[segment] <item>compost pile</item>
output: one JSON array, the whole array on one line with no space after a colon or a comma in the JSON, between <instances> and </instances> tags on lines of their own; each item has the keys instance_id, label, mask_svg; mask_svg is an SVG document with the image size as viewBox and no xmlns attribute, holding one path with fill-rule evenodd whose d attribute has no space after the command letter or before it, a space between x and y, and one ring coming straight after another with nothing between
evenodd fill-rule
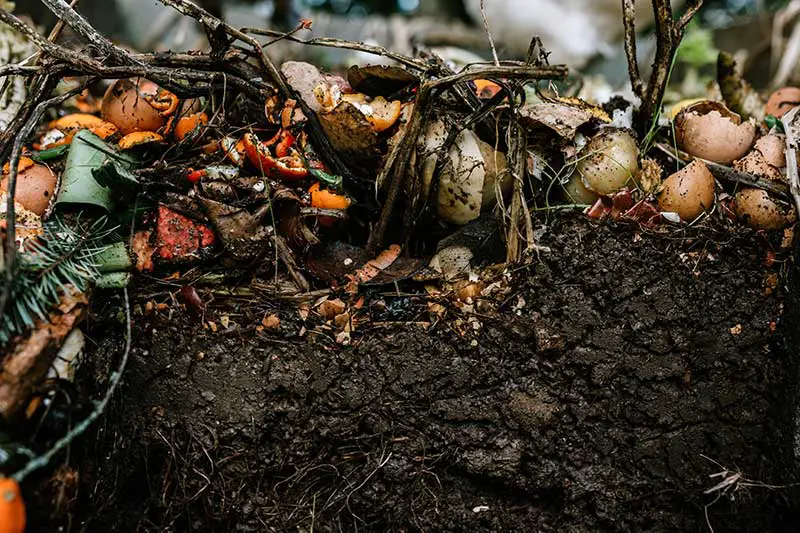
<instances>
[{"instance_id":1,"label":"compost pile","mask_svg":"<svg viewBox=\"0 0 800 533\"><path fill-rule=\"evenodd\" d=\"M560 334L552 318L533 311L531 333L484 333L485 322L522 314L532 299L540 310L553 307L530 286L556 283L555 267L568 279L582 279L587 268L606 273L615 266L610 258L570 259L595 227L602 227L610 254L649 261L647 243L675 243L681 266L678 288L718 259L745 262L719 243L734 243L752 262L780 270L792 247L800 187L795 149L800 127L793 88L777 91L765 103L737 74L731 57L720 57L719 82L708 98L682 102L662 114L661 105L673 56L699 1L678 18L662 5L656 12L659 51L647 84L639 76L631 5L626 4L627 51L637 104L618 98L601 107L568 95L567 67L549 65L545 44L533 38L526 61L497 61L458 68L429 52L409 58L378 47L332 39L302 39L313 23L305 19L290 33L233 28L186 0L161 0L202 25L211 44L208 52L140 54L118 47L99 34L64 0L43 1L87 45L79 49L58 44L59 27L47 38L4 8L0 17L28 48L1 68L6 124L1 134L3 227L0 407L4 430L2 465L17 524L25 520L17 482L44 468L104 413L139 343L174 344L165 353L191 352L188 373L212 351L235 349L222 339L200 350L178 334L144 341L140 333L163 321L206 334L250 335L270 339L326 339L326 351L372 345L367 332L398 322L429 329L445 323L455 345L530 343L547 358L586 338L590 322L578 303L565 303ZM296 527L316 511L311 488L329 496L318 502L323 525L369 513L381 493L373 484L351 509L350 497L384 466L402 470L382 444L378 457L354 448L340 457L343 463L373 465L356 482L313 465L275 465L298 509L276 506L274 529ZM268 44L281 40L360 50L392 62L329 73L304 62L271 63ZM559 413L553 394L537 389L524 395L513 393L509 416L535 435ZM54 499L53 517L73 512L79 472L65 465L49 477L37 497ZM106 361L86 363L87 343L80 326L90 317L109 330L99 346L115 345L118 355ZM184 507L201 501L207 515L231 526L230 513L208 509L226 498L208 483L188 498L186 479L181 480ZM419 511L437 508L435 459L421 456ZM744 477L719 465L709 493L711 499L732 497ZM760 301L763 281L755 275L730 295L704 294L711 302ZM362 371L376 376L353 404L369 405L369 391L392 389L392 381L369 361ZM266 395L276 402L303 377L286 368ZM775 333L782 311L742 302ZM603 279L631 299L649 287L609 275ZM174 511L187 527L202 528L203 524L164 503L164 525ZM98 385L78 386L81 365L93 368ZM467 457L471 476L480 476L489 458ZM215 469L245 452L218 459L216 433L210 429ZM436 339L428 346L413 336L404 340L422 353L439 350ZM778 274L770 271L764 282L767 297L779 290ZM515 470L516 445L495 443ZM621 245L607 225L618 225L634 244ZM734 344L749 325L725 325ZM397 516L385 523L425 524L422 519ZM424 375L429 373L424 356L408 356ZM427 395L410 382L408 402ZM687 388L692 378L686 369L673 370ZM234 503L235 513L252 518L253 510ZM117 310L110 318L99 313L110 301ZM511 518L490 527L522 527ZM550 518L537 517L540 528L552 527ZM154 406L152 416L162 419L164 406ZM224 401L206 390L205 401ZM316 484L329 480L330 495ZM450 405L445 418L462 408Z\"/></svg>"}]
</instances>

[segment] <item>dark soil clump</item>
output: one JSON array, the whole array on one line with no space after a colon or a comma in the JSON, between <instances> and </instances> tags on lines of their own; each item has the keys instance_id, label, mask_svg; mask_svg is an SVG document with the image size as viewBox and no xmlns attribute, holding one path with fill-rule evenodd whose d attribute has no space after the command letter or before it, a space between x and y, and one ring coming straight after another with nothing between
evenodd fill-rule
<instances>
[{"instance_id":1,"label":"dark soil clump","mask_svg":"<svg viewBox=\"0 0 800 533\"><path fill-rule=\"evenodd\" d=\"M294 307L266 309L270 304L228 304L207 310L206 321L227 314L237 327L214 332L174 305L171 319L166 312L135 316L133 358L112 411L74 457L80 465L80 491L72 520L86 531L699 531L708 530L704 509L718 493L702 494L721 480L708 475L734 468L750 481L779 486L796 481L792 450L792 423L786 411L789 360L782 333L782 284L765 296L765 278L781 268L764 266L766 244L751 233L735 236L698 231L694 237L641 235L630 228L596 224L574 215L550 220L540 240L540 256L529 272L517 272L518 290L503 303L495 316L479 314L480 329L457 330L445 319L427 328L409 322L430 320L424 305L408 304L407 322L384 322L355 332L352 346L341 347L325 334L298 336L301 326ZM791 531L798 520L797 490L741 486L733 503L725 495L707 510L716 531ZM97 376L105 377L122 342L115 303L98 300L94 338L105 339L89 354ZM278 334L255 330L264 312L275 310L283 321Z\"/></svg>"}]
</instances>

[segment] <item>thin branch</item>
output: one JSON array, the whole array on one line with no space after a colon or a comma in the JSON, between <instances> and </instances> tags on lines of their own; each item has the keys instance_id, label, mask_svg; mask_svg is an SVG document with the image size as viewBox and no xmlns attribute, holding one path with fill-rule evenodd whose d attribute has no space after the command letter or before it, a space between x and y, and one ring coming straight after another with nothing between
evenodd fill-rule
<instances>
[{"instance_id":1,"label":"thin branch","mask_svg":"<svg viewBox=\"0 0 800 533\"><path fill-rule=\"evenodd\" d=\"M634 92L642 101L644 98L644 84L642 80L638 63L635 21L635 0L622 0L623 20L625 35L624 42L630 80Z\"/></svg>"},{"instance_id":2,"label":"thin branch","mask_svg":"<svg viewBox=\"0 0 800 533\"><path fill-rule=\"evenodd\" d=\"M500 64L494 41L491 32L488 20L485 11L485 0L480 0L480 11L483 27L489 43L492 53L494 63L497 67Z\"/></svg>"},{"instance_id":3,"label":"thin branch","mask_svg":"<svg viewBox=\"0 0 800 533\"><path fill-rule=\"evenodd\" d=\"M678 40L682 39L683 32L702 6L703 4L703 0L690 0L684 13L680 18L675 25L675 30L679 32Z\"/></svg>"},{"instance_id":4,"label":"thin branch","mask_svg":"<svg viewBox=\"0 0 800 533\"><path fill-rule=\"evenodd\" d=\"M63 21L68 25L79 35L88 41L104 56L114 62L122 64L129 63L133 61L129 54L122 49L116 46L109 40L98 32L78 13L68 4L63 0L42 0L42 2L56 17L59 21Z\"/></svg>"},{"instance_id":5,"label":"thin branch","mask_svg":"<svg viewBox=\"0 0 800 533\"><path fill-rule=\"evenodd\" d=\"M406 66L414 69L423 71L427 70L431 67L423 61L390 51L383 47L355 41L333 38L321 38L303 39L290 35L286 33L263 29L246 27L240 30L245 33L283 39L291 42L305 45L325 47L353 50L384 57L394 60Z\"/></svg>"}]
</instances>

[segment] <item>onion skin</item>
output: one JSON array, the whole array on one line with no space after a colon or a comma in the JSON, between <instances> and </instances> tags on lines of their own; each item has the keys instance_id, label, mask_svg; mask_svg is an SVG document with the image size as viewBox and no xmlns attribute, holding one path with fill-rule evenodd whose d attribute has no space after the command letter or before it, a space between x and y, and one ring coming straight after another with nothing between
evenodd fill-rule
<instances>
[{"instance_id":1,"label":"onion skin","mask_svg":"<svg viewBox=\"0 0 800 533\"><path fill-rule=\"evenodd\" d=\"M585 156L578 162L576 170L582 178L583 184L585 188L599 195L609 195L621 189L631 181L635 180L640 170L638 162L639 150L636 142L626 130L605 129L592 138L584 149Z\"/></svg>"}]
</instances>

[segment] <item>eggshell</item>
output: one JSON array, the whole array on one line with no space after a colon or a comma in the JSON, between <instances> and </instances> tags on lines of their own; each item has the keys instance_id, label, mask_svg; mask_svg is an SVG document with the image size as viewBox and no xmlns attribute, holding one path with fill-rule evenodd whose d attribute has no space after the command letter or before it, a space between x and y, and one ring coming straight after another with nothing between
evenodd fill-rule
<instances>
[{"instance_id":1,"label":"eggshell","mask_svg":"<svg viewBox=\"0 0 800 533\"><path fill-rule=\"evenodd\" d=\"M766 162L780 169L786 165L785 151L786 141L785 136L781 134L769 134L758 139L755 144L754 149L758 151L763 155Z\"/></svg>"},{"instance_id":2,"label":"eggshell","mask_svg":"<svg viewBox=\"0 0 800 533\"><path fill-rule=\"evenodd\" d=\"M692 221L712 207L714 200L714 194L715 180L705 164L700 161L695 160L684 168L665 179L658 200L659 207L662 212L676 212L683 221Z\"/></svg>"},{"instance_id":3,"label":"eggshell","mask_svg":"<svg viewBox=\"0 0 800 533\"><path fill-rule=\"evenodd\" d=\"M625 130L608 128L603 130L592 138L582 151L583 156L577 164L576 170L581 177L585 187L596 194L607 195L617 191L636 178L639 171L638 157L639 153L637 144L633 137Z\"/></svg>"},{"instance_id":4,"label":"eggshell","mask_svg":"<svg viewBox=\"0 0 800 533\"><path fill-rule=\"evenodd\" d=\"M772 200L765 190L753 188L746 188L737 193L734 200L734 208L740 219L750 227L767 230L781 229L796 218L793 208L785 209Z\"/></svg>"},{"instance_id":5,"label":"eggshell","mask_svg":"<svg viewBox=\"0 0 800 533\"><path fill-rule=\"evenodd\" d=\"M25 157L20 162L15 191L15 201L38 216L43 216L54 194L57 182L57 177L47 166L33 162ZM7 169L0 185L0 190L8 191L8 174Z\"/></svg>"},{"instance_id":6,"label":"eggshell","mask_svg":"<svg viewBox=\"0 0 800 533\"><path fill-rule=\"evenodd\" d=\"M693 156L726 165L745 156L753 145L756 133L756 125L753 119L741 124L741 118L719 102L704 101L689 106L679 113L675 120L675 135L678 146Z\"/></svg>"},{"instance_id":7,"label":"eggshell","mask_svg":"<svg viewBox=\"0 0 800 533\"><path fill-rule=\"evenodd\" d=\"M156 131L166 124L167 119L145 99L145 95L153 95L157 93L159 87L150 81L141 79L120 79L109 87L104 96L101 107L101 115L103 119L116 125L123 135L138 131Z\"/></svg>"}]
</instances>

